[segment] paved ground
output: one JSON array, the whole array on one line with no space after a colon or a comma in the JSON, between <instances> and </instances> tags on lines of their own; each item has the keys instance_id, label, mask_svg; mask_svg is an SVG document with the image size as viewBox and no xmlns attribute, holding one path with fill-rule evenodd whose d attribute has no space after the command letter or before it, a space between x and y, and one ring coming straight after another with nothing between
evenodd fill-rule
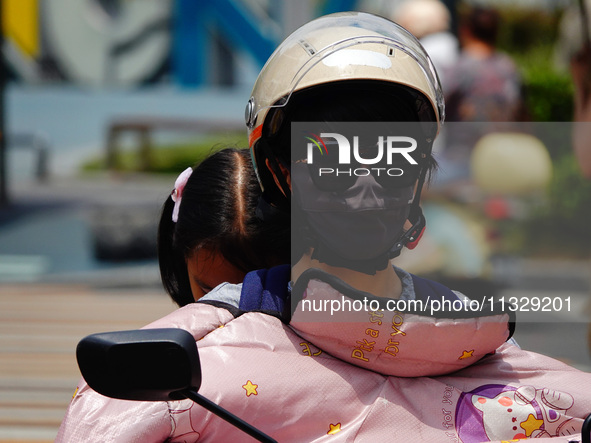
<instances>
[{"instance_id":1,"label":"paved ground","mask_svg":"<svg viewBox=\"0 0 591 443\"><path fill-rule=\"evenodd\" d=\"M0 442L17 441L53 441L62 418L80 376L75 359L75 346L82 337L95 332L138 328L173 310L174 306L161 288L155 258L121 263L98 261L93 252L93 222L107 211L141 213L156 226L159 208L167 194L174 178L127 176L101 176L83 179L55 177L45 183L22 181L12 184L10 205L0 208ZM148 236L155 240L155 231Z\"/></svg>"},{"instance_id":2,"label":"paved ground","mask_svg":"<svg viewBox=\"0 0 591 443\"><path fill-rule=\"evenodd\" d=\"M80 375L75 359L75 348L78 341L90 333L138 328L172 311L175 307L159 288L125 289L99 289L77 284L62 285L56 284L0 284L0 442L25 440L32 441L53 441L67 406L73 394Z\"/></svg>"}]
</instances>

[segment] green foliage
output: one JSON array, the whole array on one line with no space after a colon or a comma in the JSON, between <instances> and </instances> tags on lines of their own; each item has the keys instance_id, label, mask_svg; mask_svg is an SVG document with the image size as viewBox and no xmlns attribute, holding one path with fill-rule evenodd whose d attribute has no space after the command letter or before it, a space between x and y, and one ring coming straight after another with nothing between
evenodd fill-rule
<instances>
[{"instance_id":1,"label":"green foliage","mask_svg":"<svg viewBox=\"0 0 591 443\"><path fill-rule=\"evenodd\" d=\"M554 62L554 49L558 36L558 29L561 17L560 11L549 11L541 9L512 7L508 7L500 10L503 25L500 31L498 45L500 49L510 54L520 69L523 78L526 114L526 118L533 121L571 121L573 114L573 90L572 81L568 72L562 72L557 69Z\"/></svg>"},{"instance_id":2,"label":"green foliage","mask_svg":"<svg viewBox=\"0 0 591 443\"><path fill-rule=\"evenodd\" d=\"M573 100L572 83L570 78L559 75L551 71L540 73L530 73L529 78L526 79L525 101L528 112L533 121L571 121L573 114Z\"/></svg>"},{"instance_id":3,"label":"green foliage","mask_svg":"<svg viewBox=\"0 0 591 443\"><path fill-rule=\"evenodd\" d=\"M573 153L569 129L563 125L549 124L543 126L545 133L537 135L545 142L553 162L553 177L544 200L535 206L525 220L515 222L506 240L512 241L522 254L530 255L588 257L591 251L591 228L588 221L591 217L591 183L583 178ZM555 67L555 47L561 15L559 11L550 12L528 8L524 9L513 7L501 11L504 25L499 40L499 47L510 54L520 69L524 85L526 119L537 122L562 122L573 121L573 85L569 73L560 71Z\"/></svg>"},{"instance_id":4,"label":"green foliage","mask_svg":"<svg viewBox=\"0 0 591 443\"><path fill-rule=\"evenodd\" d=\"M588 222L591 212L591 183L583 178L576 160L573 154L570 133L565 135L563 130L556 130L556 124L544 125L547 131L542 137L550 153L553 164L553 177L548 191L546 204L538 206L520 226L523 251L535 255L550 256L587 257L591 251L591 229ZM573 83L568 73L557 71L553 64L553 45L543 45L531 49L525 53L513 56L522 70L525 89L525 102L529 119L539 122L558 122L573 121Z\"/></svg>"},{"instance_id":5,"label":"green foliage","mask_svg":"<svg viewBox=\"0 0 591 443\"><path fill-rule=\"evenodd\" d=\"M149 154L149 168L142 172L155 173L167 173L176 174L190 166L196 165L215 151L228 147L236 147L240 148L247 147L246 134L225 134L217 136L210 136L198 140L182 143L176 143L152 147ZM116 161L116 170L121 171L138 171L140 163L138 149L134 148L125 150L118 155ZM88 161L82 167L84 171L94 171L106 169L106 163L104 159L95 158Z\"/></svg>"},{"instance_id":6,"label":"green foliage","mask_svg":"<svg viewBox=\"0 0 591 443\"><path fill-rule=\"evenodd\" d=\"M502 18L502 26L500 30L498 41L498 46L503 50L510 53L524 53L540 46L552 46L556 42L558 34L558 29L561 16L560 11L551 12L543 9L539 9L528 7L525 8L516 6L511 7L507 6L499 11Z\"/></svg>"},{"instance_id":7,"label":"green foliage","mask_svg":"<svg viewBox=\"0 0 591 443\"><path fill-rule=\"evenodd\" d=\"M525 235L524 242L525 249L533 254L570 256L579 257L588 257L591 250L591 229L589 223L591 216L591 182L582 177L576 158L572 153L563 155L554 162L554 175L548 191L548 202L533 212L523 226Z\"/></svg>"},{"instance_id":8,"label":"green foliage","mask_svg":"<svg viewBox=\"0 0 591 443\"><path fill-rule=\"evenodd\" d=\"M555 67L553 61L553 45L544 45L535 47L524 53L511 54L519 67L523 77L526 113L529 120L540 122L572 121L573 113L573 87L572 80L568 73L558 71Z\"/></svg>"}]
</instances>

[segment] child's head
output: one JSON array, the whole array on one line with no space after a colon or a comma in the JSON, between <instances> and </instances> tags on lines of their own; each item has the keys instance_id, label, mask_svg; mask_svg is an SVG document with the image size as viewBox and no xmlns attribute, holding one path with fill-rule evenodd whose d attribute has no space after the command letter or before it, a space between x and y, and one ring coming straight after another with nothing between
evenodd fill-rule
<instances>
[{"instance_id":1,"label":"child's head","mask_svg":"<svg viewBox=\"0 0 591 443\"><path fill-rule=\"evenodd\" d=\"M419 206L420 192L427 172L434 164L431 152L432 143L444 118L443 94L433 65L417 39L401 27L383 18L363 13L342 13L322 17L303 26L286 39L272 55L258 77L246 112L252 156L264 191L265 200L278 207L292 210L292 216L300 210L304 217L291 226L306 225L316 252L318 244L326 251L317 257L321 262L369 273L385 268L389 259L399 253L401 247L416 240L425 224ZM408 127L417 143L412 155L418 166L412 173L404 171L404 179L395 184L383 184L384 176L376 178L377 168L367 176L356 175L347 187L339 190L315 189L309 185L311 180L318 189L319 171L310 172L310 168L300 167L310 161L295 155L292 122L406 122L392 132ZM377 145L365 147L364 159L385 158L382 148ZM293 184L298 172L302 172L304 186L299 198ZM352 238L360 226L372 239ZM335 157L335 146L332 151L324 146L325 160ZM316 205L318 201L343 203L339 209L334 205ZM407 218L413 227L408 235L403 228ZM411 135L406 133L395 133L378 135ZM323 132L344 134L343 132L327 130ZM354 169L354 161L345 165ZM343 146L338 142L339 157ZM353 257L361 257L362 263ZM290 205L292 194L295 201Z\"/></svg>"},{"instance_id":2,"label":"child's head","mask_svg":"<svg viewBox=\"0 0 591 443\"><path fill-rule=\"evenodd\" d=\"M197 166L180 175L174 190L163 206L158 235L158 258L163 285L174 301L180 306L193 302L222 282L240 283L247 272L283 263L289 263L289 224L267 220L264 224L255 214L259 196L261 192L250 159L249 151L229 148L214 153Z\"/></svg>"}]
</instances>

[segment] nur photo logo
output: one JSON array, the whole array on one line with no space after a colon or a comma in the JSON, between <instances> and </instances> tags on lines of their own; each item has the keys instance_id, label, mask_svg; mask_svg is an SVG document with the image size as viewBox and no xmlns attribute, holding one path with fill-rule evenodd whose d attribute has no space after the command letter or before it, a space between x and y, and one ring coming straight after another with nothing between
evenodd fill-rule
<instances>
[{"instance_id":1,"label":"nur photo logo","mask_svg":"<svg viewBox=\"0 0 591 443\"><path fill-rule=\"evenodd\" d=\"M307 141L306 150L306 161L308 165L318 164L318 176L334 175L339 176L347 175L351 176L386 175L394 177L402 176L405 171L404 165L415 165L419 163L409 154L417 150L417 141L413 137L397 135L378 136L371 141L366 135L363 140L364 144L360 144L360 136L355 135L349 138L342 134L334 132L322 132L318 135L311 133L304 137ZM322 157L319 163L318 157ZM325 157L331 156L330 160Z\"/></svg>"}]
</instances>

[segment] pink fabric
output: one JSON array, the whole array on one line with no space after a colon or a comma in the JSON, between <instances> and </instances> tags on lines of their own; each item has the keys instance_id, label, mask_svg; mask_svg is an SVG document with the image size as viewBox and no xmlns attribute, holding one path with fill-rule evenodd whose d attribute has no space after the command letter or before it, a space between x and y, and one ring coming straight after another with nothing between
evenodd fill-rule
<instances>
[{"instance_id":1,"label":"pink fabric","mask_svg":"<svg viewBox=\"0 0 591 443\"><path fill-rule=\"evenodd\" d=\"M153 323L149 327L179 327L192 332L198 344L203 374L200 393L280 441L314 442L333 441L375 442L380 441L462 442L498 441L529 437L552 437L553 442L569 442L580 429L583 419L591 410L591 376L552 359L504 343L492 354L479 358L507 338L507 323L502 319L483 322L403 318L393 338L399 339L398 354L378 353L383 341L362 355L369 360L351 363L352 341L361 338L360 331L370 328L380 331L376 341L390 333L394 314L382 320L381 329L374 329L377 321L368 317L353 323L325 323L326 331L308 318L300 323L297 312L291 327L263 313L247 313L235 319L224 309L198 303L186 306ZM93 441L116 442L246 441L248 437L242 432L188 400L163 403L142 403L107 399L93 392L83 382L67 412L56 441L61 442ZM419 373L432 375L410 377L413 365ZM388 371L405 377L387 375L381 369L392 365ZM342 359L336 356L340 348L346 348ZM454 336L454 326L463 330ZM459 349L464 357L457 363Z\"/></svg>"},{"instance_id":2,"label":"pink fabric","mask_svg":"<svg viewBox=\"0 0 591 443\"><path fill-rule=\"evenodd\" d=\"M324 311L315 312L300 302L290 322L300 336L309 340L322 349L329 351L332 355L355 365L387 375L406 377L433 376L446 374L469 366L485 355L493 352L508 339L507 315L449 321L421 315L401 314L395 311L336 311L332 313ZM327 283L311 280L306 293L305 301L314 302L316 306L324 306L324 302L342 298L340 294Z\"/></svg>"}]
</instances>

